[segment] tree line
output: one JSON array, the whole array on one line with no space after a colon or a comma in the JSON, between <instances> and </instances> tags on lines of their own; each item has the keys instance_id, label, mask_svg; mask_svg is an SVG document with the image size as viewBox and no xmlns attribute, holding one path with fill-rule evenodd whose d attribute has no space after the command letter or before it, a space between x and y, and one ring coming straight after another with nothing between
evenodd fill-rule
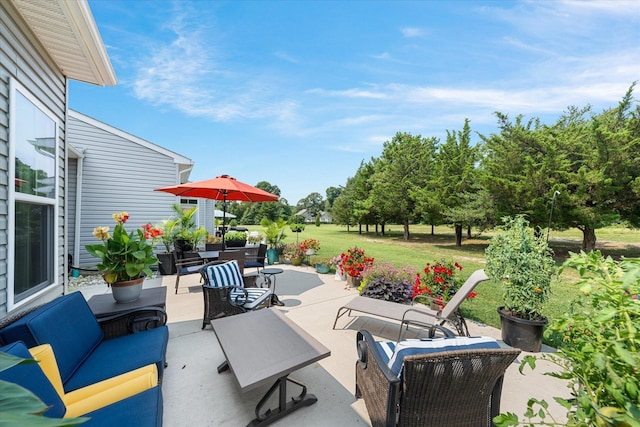
<instances>
[{"instance_id":1,"label":"tree line","mask_svg":"<svg viewBox=\"0 0 640 427\"><path fill-rule=\"evenodd\" d=\"M350 177L333 202L331 212L334 222L348 226L375 226L376 232L384 233L386 224L402 224L404 239L410 238L410 223L454 226L457 246L461 246L464 228L469 235L473 226L481 230L499 225L502 217L525 213L532 226L540 230L550 226L555 230L578 228L583 232L582 248L586 251L595 249L596 229L620 223L632 227L640 227L640 106L633 98L634 82L617 106L598 113L593 112L591 107L570 107L551 125L544 124L537 118L527 120L521 115L514 118L496 111L499 132L488 135L477 134L480 140L472 145L470 124L467 118L461 130L448 131L444 143L437 138L399 132L389 141L385 142L380 156L361 163L354 176Z\"/></svg>"}]
</instances>

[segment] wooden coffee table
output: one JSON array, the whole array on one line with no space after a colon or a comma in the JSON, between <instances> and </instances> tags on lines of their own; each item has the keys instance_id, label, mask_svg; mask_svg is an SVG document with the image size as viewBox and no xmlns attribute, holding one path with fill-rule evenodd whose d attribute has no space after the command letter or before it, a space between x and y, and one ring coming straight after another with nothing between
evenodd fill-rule
<instances>
[{"instance_id":1,"label":"wooden coffee table","mask_svg":"<svg viewBox=\"0 0 640 427\"><path fill-rule=\"evenodd\" d=\"M316 395L308 394L305 385L288 377L290 373L331 355L329 350L323 345L276 309L268 308L213 320L211 323L226 359L218 368L219 373L230 368L243 392L265 385L274 383L257 405L255 410L256 418L247 426L265 426L302 407L309 406L317 401ZM303 388L301 394L287 402L287 381ZM263 406L275 391L279 392L279 408L262 410ZM257 363L255 358L259 354L263 363Z\"/></svg>"}]
</instances>

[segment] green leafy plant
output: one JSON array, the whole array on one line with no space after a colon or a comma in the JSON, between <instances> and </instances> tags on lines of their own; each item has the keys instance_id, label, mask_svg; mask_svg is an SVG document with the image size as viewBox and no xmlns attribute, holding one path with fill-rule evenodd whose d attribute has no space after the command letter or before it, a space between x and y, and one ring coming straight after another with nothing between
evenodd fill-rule
<instances>
[{"instance_id":1,"label":"green leafy plant","mask_svg":"<svg viewBox=\"0 0 640 427\"><path fill-rule=\"evenodd\" d=\"M290 228L292 232L296 232L296 233L304 231L306 225L298 223L295 223L290 225Z\"/></svg>"},{"instance_id":2,"label":"green leafy plant","mask_svg":"<svg viewBox=\"0 0 640 427\"><path fill-rule=\"evenodd\" d=\"M175 225L173 229L173 241L182 240L182 250L191 250L194 248L193 243L194 238L193 233L196 226L194 218L197 208L193 207L189 209L185 209L178 204L174 204L172 207L176 214Z\"/></svg>"},{"instance_id":3,"label":"green leafy plant","mask_svg":"<svg viewBox=\"0 0 640 427\"><path fill-rule=\"evenodd\" d=\"M262 243L263 237L261 234L253 235L250 234L247 238L247 243L252 244Z\"/></svg>"},{"instance_id":4,"label":"green leafy plant","mask_svg":"<svg viewBox=\"0 0 640 427\"><path fill-rule=\"evenodd\" d=\"M264 218L261 223L265 237L267 243L271 249L277 249L282 246L282 242L286 236L284 232L284 229L287 223L281 217L276 221L272 221L266 218Z\"/></svg>"},{"instance_id":5,"label":"green leafy plant","mask_svg":"<svg viewBox=\"0 0 640 427\"><path fill-rule=\"evenodd\" d=\"M362 274L362 282L358 288L359 294L367 297L408 304L412 301L412 286L414 278L416 274L415 268L409 266L405 266L398 268L387 262L380 262L367 267Z\"/></svg>"},{"instance_id":6,"label":"green leafy plant","mask_svg":"<svg viewBox=\"0 0 640 427\"><path fill-rule=\"evenodd\" d=\"M47 417L41 415L49 408L40 399L29 390L17 384L2 380L0 380L0 418L3 427L21 427L25 426L42 427L60 427L71 426L81 424L89 420L89 418L71 418L59 419ZM33 359L25 359L1 352L0 353L0 371L7 370L17 365L21 364L38 363Z\"/></svg>"},{"instance_id":7,"label":"green leafy plant","mask_svg":"<svg viewBox=\"0 0 640 427\"><path fill-rule=\"evenodd\" d=\"M486 258L485 270L492 279L502 283L503 295L505 309L513 316L525 319L534 320L542 318L542 310L544 305L549 299L552 277L555 271L555 265L552 251L542 235L536 235L533 229L528 226L528 221L520 215L513 218L503 218L504 224L501 231L493 237L485 252Z\"/></svg>"},{"instance_id":8,"label":"green leafy plant","mask_svg":"<svg viewBox=\"0 0 640 427\"><path fill-rule=\"evenodd\" d=\"M116 224L113 235L109 235L109 226L99 226L94 229L93 235L103 243L84 246L91 255L100 259L97 267L104 279L109 284L141 278L143 275L152 276L150 267L158 262L153 250L152 240L160 236L162 231L147 224L143 225L141 229L128 233L123 226L129 217L127 212L112 214Z\"/></svg>"},{"instance_id":9,"label":"green leafy plant","mask_svg":"<svg viewBox=\"0 0 640 427\"><path fill-rule=\"evenodd\" d=\"M562 268L570 267L578 270L580 278L577 284L578 296L566 314L552 323L549 328L562 339L557 353L544 354L538 357L552 362L561 369L548 375L567 380L572 395L571 399L554 398L567 409L568 426L640 426L640 300L640 259L627 259L617 262L610 257L604 258L599 251L588 253L572 254ZM525 415L525 425L566 425L557 421L549 414L547 401L531 398ZM520 423L519 417L511 412L495 417L494 422L499 426L514 426ZM535 369L536 357L527 356L520 368L521 373L526 365Z\"/></svg>"},{"instance_id":10,"label":"green leafy plant","mask_svg":"<svg viewBox=\"0 0 640 427\"><path fill-rule=\"evenodd\" d=\"M247 238L247 234L244 232L233 231L235 232L232 232L226 233L224 237L225 241L227 241L246 242Z\"/></svg>"}]
</instances>

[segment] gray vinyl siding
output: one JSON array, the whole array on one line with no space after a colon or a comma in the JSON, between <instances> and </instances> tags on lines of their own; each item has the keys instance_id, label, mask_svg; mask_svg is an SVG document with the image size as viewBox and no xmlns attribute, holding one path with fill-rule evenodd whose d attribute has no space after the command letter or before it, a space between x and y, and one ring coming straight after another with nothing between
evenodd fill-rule
<instances>
[{"instance_id":1,"label":"gray vinyl siding","mask_svg":"<svg viewBox=\"0 0 640 427\"><path fill-rule=\"evenodd\" d=\"M112 230L115 224L112 218L113 213L125 211L130 215L127 230L131 231L146 223L156 224L162 220L174 216L171 205L180 201L175 196L153 190L160 187L178 184L178 167L173 158L161 152L140 144L70 115L68 119L68 142L80 150L84 150L81 191L81 212L79 236L80 242L80 251L78 259L74 259L74 264L80 267L89 268L95 266L97 260L86 252L84 245L98 243L91 233L96 226L109 226ZM74 243L70 243L71 250Z\"/></svg>"},{"instance_id":2,"label":"gray vinyl siding","mask_svg":"<svg viewBox=\"0 0 640 427\"><path fill-rule=\"evenodd\" d=\"M65 277L65 248L64 193L65 119L67 80L48 56L35 37L24 30L27 26L9 2L0 1L0 196L0 318L7 314L7 295L8 279L7 275L8 239L8 229L9 157L9 110L10 80L15 79L54 114L59 123L58 136L58 192L59 196L57 240L58 248L58 275L55 286L38 300L31 301L29 305L39 304L58 295L62 294ZM27 306L23 305L14 309L19 311Z\"/></svg>"},{"instance_id":3,"label":"gray vinyl siding","mask_svg":"<svg viewBox=\"0 0 640 427\"><path fill-rule=\"evenodd\" d=\"M66 202L67 210L67 221L68 239L67 254L73 254L75 238L75 228L74 226L76 218L76 207L77 197L76 193L77 185L77 174L78 160L75 158L69 158L67 166L67 204Z\"/></svg>"}]
</instances>

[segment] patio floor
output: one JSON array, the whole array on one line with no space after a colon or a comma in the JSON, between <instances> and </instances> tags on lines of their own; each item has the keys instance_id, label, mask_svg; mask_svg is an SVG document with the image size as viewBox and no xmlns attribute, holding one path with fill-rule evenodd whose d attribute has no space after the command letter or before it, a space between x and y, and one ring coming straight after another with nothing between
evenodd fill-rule
<instances>
[{"instance_id":1,"label":"patio floor","mask_svg":"<svg viewBox=\"0 0 640 427\"><path fill-rule=\"evenodd\" d=\"M367 328L378 339L395 340L400 323L367 315L339 319L336 330L331 329L338 308L358 293L352 289L345 289L345 282L335 280L333 275L317 274L313 268L279 265L285 272L277 276L276 292L285 306L278 309L331 350L331 356L293 373L291 377L304 383L308 388L308 392L316 395L318 402L310 407L303 408L272 424L279 426L370 426L364 401L354 399L356 351L355 347L356 331ZM268 386L245 393L240 392L232 373L228 371L218 374L215 368L225 360L211 325L202 330L203 300L198 275L182 276L179 293L174 295L175 276L164 276L156 284L168 287L166 306L170 336L167 357L169 365L165 371L163 383L164 411L164 423L165 427L245 426L255 418L254 407L267 390ZM543 374L554 369L548 362L540 361L535 372L525 369L525 376L518 373L518 364L522 356L507 370L503 388L501 410L523 414L529 397L545 398L558 421L564 420L564 410L553 401L554 396L569 397L565 382ZM500 340L500 330L469 321L470 334L491 336ZM424 336L424 331L418 328L410 328L405 337L410 338ZM104 292L105 286L95 290L83 289L88 298L92 292ZM270 363L255 354L255 364ZM291 396L299 394L300 390L289 387Z\"/></svg>"}]
</instances>

